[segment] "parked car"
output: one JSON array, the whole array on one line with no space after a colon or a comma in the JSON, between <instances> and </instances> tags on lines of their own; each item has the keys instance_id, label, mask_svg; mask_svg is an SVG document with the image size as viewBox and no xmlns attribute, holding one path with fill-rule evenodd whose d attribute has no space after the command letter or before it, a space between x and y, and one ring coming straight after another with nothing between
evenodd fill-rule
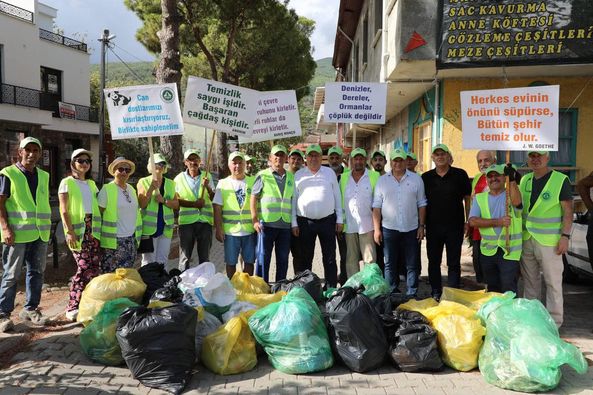
<instances>
[{"instance_id":1,"label":"parked car","mask_svg":"<svg viewBox=\"0 0 593 395\"><path fill-rule=\"evenodd\" d=\"M569 282L573 282L577 280L579 276L584 276L593 278L593 265L588 253L588 248L586 240L586 236L589 222L589 216L593 214L590 212L575 212L575 218L571 230L571 236L569 242L568 252L563 255L564 268L564 272L563 276L565 281Z\"/></svg>"}]
</instances>

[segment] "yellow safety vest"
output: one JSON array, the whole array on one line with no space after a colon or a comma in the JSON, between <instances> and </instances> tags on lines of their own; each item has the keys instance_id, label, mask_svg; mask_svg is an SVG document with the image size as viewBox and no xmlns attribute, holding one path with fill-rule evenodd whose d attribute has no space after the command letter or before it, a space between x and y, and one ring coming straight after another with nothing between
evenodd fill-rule
<instances>
[{"instance_id":1,"label":"yellow safety vest","mask_svg":"<svg viewBox=\"0 0 593 395\"><path fill-rule=\"evenodd\" d=\"M281 219L285 222L291 224L292 206L291 202L294 191L294 175L290 172L286 172L285 186L283 195L280 194L280 191L271 169L265 169L258 173L263 183L263 188L261 192L259 204L261 213L261 219L265 222L275 222Z\"/></svg>"},{"instance_id":2,"label":"yellow safety vest","mask_svg":"<svg viewBox=\"0 0 593 395\"><path fill-rule=\"evenodd\" d=\"M78 239L74 248L71 248L72 251L80 251L85 230L85 223L84 221L86 213L84 207L82 193L80 187L74 178L70 176L62 180L62 183L67 183L68 197L68 205L67 209L69 214L71 224ZM97 198L98 188L93 180L86 180L90 188L92 201L92 234L95 239L100 239L101 225L101 216ZM62 219L64 233L68 233L63 216Z\"/></svg>"},{"instance_id":3,"label":"yellow safety vest","mask_svg":"<svg viewBox=\"0 0 593 395\"><path fill-rule=\"evenodd\" d=\"M498 247L504 251L504 259L517 261L520 259L522 250L522 222L521 217L516 215L514 207L509 207L509 215L511 218L511 224L509 227L509 248L506 247L506 237L504 228L498 236L493 227L483 227L479 228L481 236L480 250L483 255L492 256L496 254ZM481 212L481 217L485 219L492 219L488 201L489 192L484 192L476 194L476 200Z\"/></svg>"},{"instance_id":4,"label":"yellow safety vest","mask_svg":"<svg viewBox=\"0 0 593 395\"><path fill-rule=\"evenodd\" d=\"M345 193L349 180L350 180L351 170L344 170L340 178L340 183L341 197L343 216L343 232L345 233L347 229L346 212L345 214L346 209L344 200L345 198ZM368 170L368 174L373 194L377 182L380 176L380 173L374 170Z\"/></svg>"},{"instance_id":5,"label":"yellow safety vest","mask_svg":"<svg viewBox=\"0 0 593 395\"><path fill-rule=\"evenodd\" d=\"M254 229L250 212L250 199L251 191L255 177L246 176L245 180L247 188L243 207L239 206L234 189L231 182L230 176L219 182L218 187L221 191L223 204L222 208L223 232L230 235L240 233L253 233Z\"/></svg>"},{"instance_id":6,"label":"yellow safety vest","mask_svg":"<svg viewBox=\"0 0 593 395\"><path fill-rule=\"evenodd\" d=\"M545 246L556 246L560 240L562 228L562 208L559 198L563 183L567 177L563 174L553 170L551 175L535 203L529 210L532 187L533 173L529 173L522 178L520 185L520 189L524 208L523 211L523 222L524 226L523 235L523 240L527 240L532 237L541 244Z\"/></svg>"},{"instance_id":7,"label":"yellow safety vest","mask_svg":"<svg viewBox=\"0 0 593 395\"><path fill-rule=\"evenodd\" d=\"M159 204L156 200L156 191L154 191L146 208L141 210L142 220L142 236L151 236L157 231L157 221ZM165 224L163 235L168 238L172 238L174 219L174 213L172 209L163 204L163 217ZM173 180L163 177L165 185L163 198L166 200L172 200L175 196L175 183ZM152 182L152 175L139 180L138 184L143 186L145 191L147 192Z\"/></svg>"},{"instance_id":8,"label":"yellow safety vest","mask_svg":"<svg viewBox=\"0 0 593 395\"><path fill-rule=\"evenodd\" d=\"M15 243L26 243L36 241L38 238L45 242L49 240L51 225L51 209L49 203L49 173L37 168L38 182L36 192L36 200L34 201L25 176L21 170L15 165L11 165L1 170L0 173L9 178L11 183L10 192L10 197L5 201L8 223L14 234Z\"/></svg>"},{"instance_id":9,"label":"yellow safety vest","mask_svg":"<svg viewBox=\"0 0 593 395\"><path fill-rule=\"evenodd\" d=\"M203 195L204 203L204 207L201 209L190 207L180 207L178 221L180 225L191 224L197 222L201 222L213 225L213 212L212 203L208 193L206 190ZM174 180L176 185L177 192L180 199L190 201L197 201L202 194L202 190L203 186L201 181L197 191L197 197L196 195L189 185L184 174L184 171L176 176ZM211 174L206 172L202 172L200 176L207 178L211 183L212 181Z\"/></svg>"},{"instance_id":10,"label":"yellow safety vest","mask_svg":"<svg viewBox=\"0 0 593 395\"><path fill-rule=\"evenodd\" d=\"M115 182L110 182L112 183L105 184L103 188L106 189L107 195L107 204L103 213L101 231L100 245L104 248L113 249L117 249L117 232L118 206L117 202L120 188ZM136 228L135 232L136 244L139 245L142 231L142 222L140 212L138 208L136 218ZM132 186L128 184L128 186L131 190L130 197L137 200L136 190Z\"/></svg>"}]
</instances>

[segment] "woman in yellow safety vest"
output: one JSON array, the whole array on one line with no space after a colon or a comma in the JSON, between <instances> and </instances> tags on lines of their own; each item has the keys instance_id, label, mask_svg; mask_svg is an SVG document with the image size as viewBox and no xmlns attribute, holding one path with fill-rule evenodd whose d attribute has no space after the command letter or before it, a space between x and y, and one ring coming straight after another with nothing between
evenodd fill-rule
<instances>
[{"instance_id":1,"label":"woman in yellow safety vest","mask_svg":"<svg viewBox=\"0 0 593 395\"><path fill-rule=\"evenodd\" d=\"M178 197L175 191L175 182L164 176L168 169L168 164L163 154L157 153L153 155L154 161L154 169L149 162L147 168L152 175L139 180L137 185L139 205L141 209L142 221L142 239L150 238L152 242L152 252L142 250L142 266L153 262L157 262L165 267L168 261L173 230L174 216L173 210L178 209L179 205Z\"/></svg>"},{"instance_id":2,"label":"woman in yellow safety vest","mask_svg":"<svg viewBox=\"0 0 593 395\"><path fill-rule=\"evenodd\" d=\"M102 215L102 221L100 241L104 252L101 264L102 273L109 273L120 267L132 267L136 257L142 229L142 224L137 195L135 189L126 182L135 170L135 163L122 157L117 157L108 167L108 172L114 177L114 181L104 185L98 196L98 202Z\"/></svg>"},{"instance_id":3,"label":"woman in yellow safety vest","mask_svg":"<svg viewBox=\"0 0 593 395\"><path fill-rule=\"evenodd\" d=\"M70 320L76 320L81 295L85 287L92 279L100 274L100 247L99 243L101 219L97 198L98 190L93 180L89 178L92 167L92 152L81 148L72 152L70 166L72 175L62 179L58 190L60 211L66 242L72 253L78 269L71 280L69 297L69 301L66 310L66 317Z\"/></svg>"}]
</instances>

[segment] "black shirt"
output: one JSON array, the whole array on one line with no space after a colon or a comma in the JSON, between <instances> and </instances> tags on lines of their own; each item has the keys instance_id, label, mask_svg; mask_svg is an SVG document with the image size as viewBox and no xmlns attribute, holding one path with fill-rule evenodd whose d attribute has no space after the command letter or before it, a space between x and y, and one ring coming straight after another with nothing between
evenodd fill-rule
<instances>
[{"instance_id":1,"label":"black shirt","mask_svg":"<svg viewBox=\"0 0 593 395\"><path fill-rule=\"evenodd\" d=\"M426 218L427 226L452 226L456 227L464 224L465 220L464 208L463 203L464 197L471 195L471 184L467 173L462 169L454 167L450 167L447 173L442 177L437 174L436 169L430 170L422 174L427 200L427 216Z\"/></svg>"},{"instance_id":2,"label":"black shirt","mask_svg":"<svg viewBox=\"0 0 593 395\"><path fill-rule=\"evenodd\" d=\"M529 211L532 208L552 175L552 171L548 171L550 172L536 180L535 175L532 179ZM568 178L565 178L560 192L559 199L561 201L572 200L572 195L571 186ZM526 187L529 189L529 186Z\"/></svg>"}]
</instances>

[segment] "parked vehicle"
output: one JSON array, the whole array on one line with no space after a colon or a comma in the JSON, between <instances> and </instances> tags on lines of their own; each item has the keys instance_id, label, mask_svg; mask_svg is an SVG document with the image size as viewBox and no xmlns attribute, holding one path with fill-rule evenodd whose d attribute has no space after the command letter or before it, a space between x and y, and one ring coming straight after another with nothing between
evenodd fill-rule
<instances>
[{"instance_id":1,"label":"parked vehicle","mask_svg":"<svg viewBox=\"0 0 593 395\"><path fill-rule=\"evenodd\" d=\"M588 230L589 218L593 213L589 212L577 212L575 209L575 218L571 230L571 236L569 242L568 252L563 255L564 268L564 272L563 276L565 281L569 282L573 282L577 280L579 276L585 276L593 279L593 265L588 253L588 248L586 240L586 235Z\"/></svg>"}]
</instances>

